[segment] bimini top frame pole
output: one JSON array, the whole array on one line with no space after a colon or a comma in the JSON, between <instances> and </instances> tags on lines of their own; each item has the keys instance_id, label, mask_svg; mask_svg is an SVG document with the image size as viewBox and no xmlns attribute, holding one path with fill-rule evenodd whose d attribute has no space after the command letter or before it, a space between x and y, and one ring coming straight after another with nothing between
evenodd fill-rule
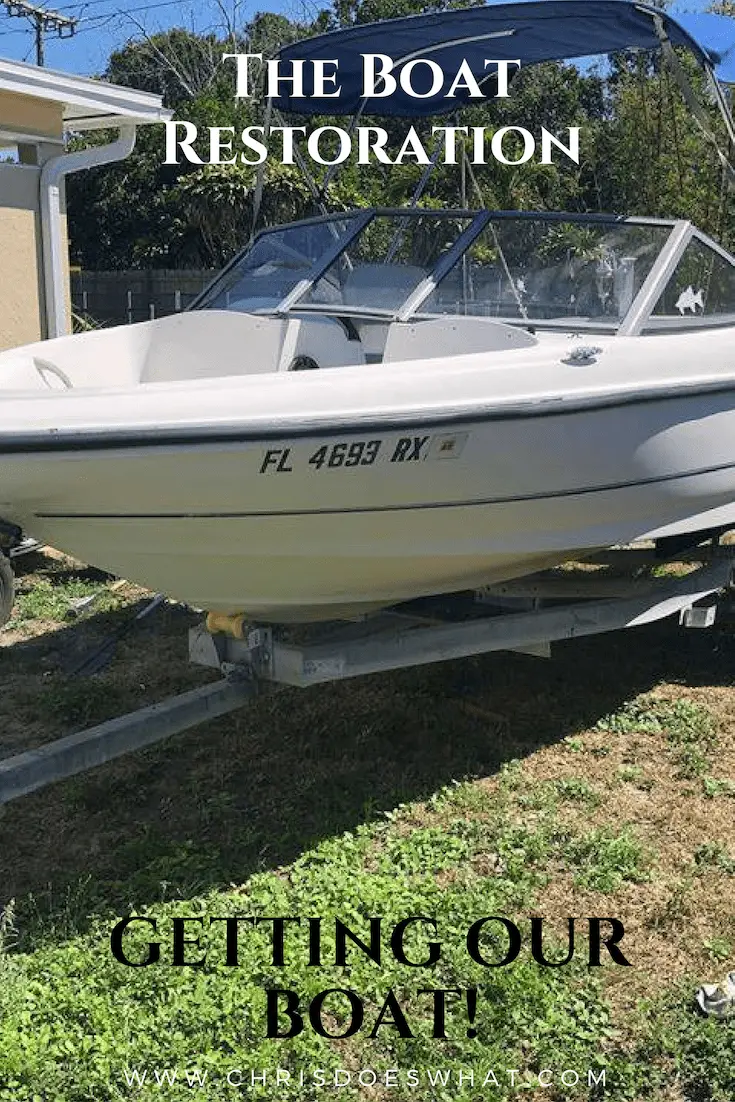
<instances>
[{"instance_id":1,"label":"bimini top frame pole","mask_svg":"<svg viewBox=\"0 0 735 1102\"><path fill-rule=\"evenodd\" d=\"M654 21L663 56L695 121L707 139L715 148L730 186L735 188L735 169L726 153L721 149L718 139L713 132L705 109L694 92L687 75L673 47L661 15L656 13ZM731 147L735 151L735 125L730 108L713 66L707 59L703 65L706 76L723 120Z\"/></svg>"}]
</instances>

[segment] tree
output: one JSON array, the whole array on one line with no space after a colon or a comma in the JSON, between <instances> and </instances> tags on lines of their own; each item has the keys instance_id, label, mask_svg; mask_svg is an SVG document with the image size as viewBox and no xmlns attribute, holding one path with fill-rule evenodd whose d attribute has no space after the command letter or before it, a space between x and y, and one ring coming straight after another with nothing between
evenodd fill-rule
<instances>
[{"instance_id":1,"label":"tree","mask_svg":"<svg viewBox=\"0 0 735 1102\"><path fill-rule=\"evenodd\" d=\"M491 128L522 125L537 134L542 126L557 134L569 126L582 127L582 164L562 159L546 167L530 161L521 167L492 162L475 170L483 202L489 208L624 212L690 218L722 240L735 231L735 215L715 153L695 126L675 84L656 54L620 53L601 72L551 63L524 69L513 83L511 98L466 107L459 118L412 120L426 148L432 146L431 127L442 122ZM86 267L219 266L252 232L255 171L249 166L164 166L163 133L142 127L135 152L124 163L69 177L68 204L73 261ZM221 53L241 50L272 56L280 46L332 27L467 4L465 0L430 0L429 7L418 0L333 0L333 7L318 12L311 22L298 22L273 13L260 14L239 28L233 16L209 34L199 35L181 28L150 36L143 33L112 54L105 75L112 80L161 94L177 116L194 122L202 131L213 124L241 129L262 122L262 102L234 98L234 68L221 64ZM332 206L401 205L408 202L424 169L419 164L357 166L354 156L340 168L327 196ZM297 170L272 160L265 167L260 224L275 223L315 213L312 196ZM460 167L439 164L421 201L428 206L457 206L460 195ZM380 122L398 145L405 135L407 119L362 119L360 123ZM695 87L702 78L691 59L685 61ZM717 8L731 15L735 0L721 0ZM475 207L480 202L466 180L468 204ZM325 118L318 122L343 124L345 120Z\"/></svg>"}]
</instances>

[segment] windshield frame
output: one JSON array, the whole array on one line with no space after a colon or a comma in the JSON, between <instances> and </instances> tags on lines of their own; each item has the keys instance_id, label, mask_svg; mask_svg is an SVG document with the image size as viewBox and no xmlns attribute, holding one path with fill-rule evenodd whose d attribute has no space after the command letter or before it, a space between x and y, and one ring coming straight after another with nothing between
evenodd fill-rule
<instances>
[{"instance_id":1,"label":"windshield frame","mask_svg":"<svg viewBox=\"0 0 735 1102\"><path fill-rule=\"evenodd\" d=\"M735 326L735 312L666 319L654 314L654 310L689 246L696 241L717 255L735 269L735 258L721 245L691 223L682 223L682 232L678 245L667 259L671 261L665 267L646 306L645 313L641 312L640 318L635 319L636 324L633 336L645 331L648 336L655 333L678 333Z\"/></svg>"},{"instance_id":2,"label":"windshield frame","mask_svg":"<svg viewBox=\"0 0 735 1102\"><path fill-rule=\"evenodd\" d=\"M622 319L605 320L580 317L546 319L533 317L497 316L494 320L517 326L543 329L584 330L610 333L620 336L639 336L647 323L663 290L690 242L696 237L735 267L735 257L686 220L609 214L544 211L510 211L472 210L460 208L436 209L419 206L391 208L374 207L327 214L261 230L201 292L187 309L204 309L218 286L260 240L294 226L307 226L352 218L352 226L335 240L334 246L315 260L310 270L274 306L263 306L247 312L276 317L307 313L403 322L416 318L449 316L420 309L438 285L491 222L514 220L585 224L632 225L670 228L669 233L651 269ZM393 217L397 219L428 217L440 219L462 218L471 220L426 275L395 308L306 302L306 297L341 254L347 254L351 245L375 218Z\"/></svg>"}]
</instances>

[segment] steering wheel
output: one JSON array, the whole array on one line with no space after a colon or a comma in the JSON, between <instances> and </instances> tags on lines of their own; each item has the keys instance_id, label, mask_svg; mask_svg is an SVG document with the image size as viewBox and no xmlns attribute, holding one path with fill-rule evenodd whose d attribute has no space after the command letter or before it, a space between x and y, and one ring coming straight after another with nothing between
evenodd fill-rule
<instances>
[{"instance_id":1,"label":"steering wheel","mask_svg":"<svg viewBox=\"0 0 735 1102\"><path fill-rule=\"evenodd\" d=\"M73 389L73 384L65 372L53 363L44 359L34 357L33 360L34 365L42 380L49 389L59 389L51 384L45 373L53 375L61 381L65 389Z\"/></svg>"}]
</instances>

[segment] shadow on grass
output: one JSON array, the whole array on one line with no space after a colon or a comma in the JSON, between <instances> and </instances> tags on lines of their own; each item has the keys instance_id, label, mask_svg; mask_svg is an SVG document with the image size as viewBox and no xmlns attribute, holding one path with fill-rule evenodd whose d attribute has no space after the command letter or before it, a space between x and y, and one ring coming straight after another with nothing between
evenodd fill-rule
<instances>
[{"instance_id":1,"label":"shadow on grass","mask_svg":"<svg viewBox=\"0 0 735 1102\"><path fill-rule=\"evenodd\" d=\"M322 838L346 831L405 802L421 799L456 780L492 775L506 762L585 729L635 695L666 679L691 686L732 683L735 643L726 632L684 632L665 624L562 644L551 662L518 655L498 655L420 668L306 690L289 689L265 694L237 713L0 808L0 906L15 898L21 919L22 948L47 935L57 940L83 929L93 913L119 913L174 897L186 898L243 881L255 871L285 865ZM80 654L132 616L129 608L0 649L0 674L5 720L32 743L46 741L209 680L209 675L187 665L186 627L197 617L169 605L120 643L116 659L104 673L90 680L70 680L62 671L72 650Z\"/></svg>"}]
</instances>

